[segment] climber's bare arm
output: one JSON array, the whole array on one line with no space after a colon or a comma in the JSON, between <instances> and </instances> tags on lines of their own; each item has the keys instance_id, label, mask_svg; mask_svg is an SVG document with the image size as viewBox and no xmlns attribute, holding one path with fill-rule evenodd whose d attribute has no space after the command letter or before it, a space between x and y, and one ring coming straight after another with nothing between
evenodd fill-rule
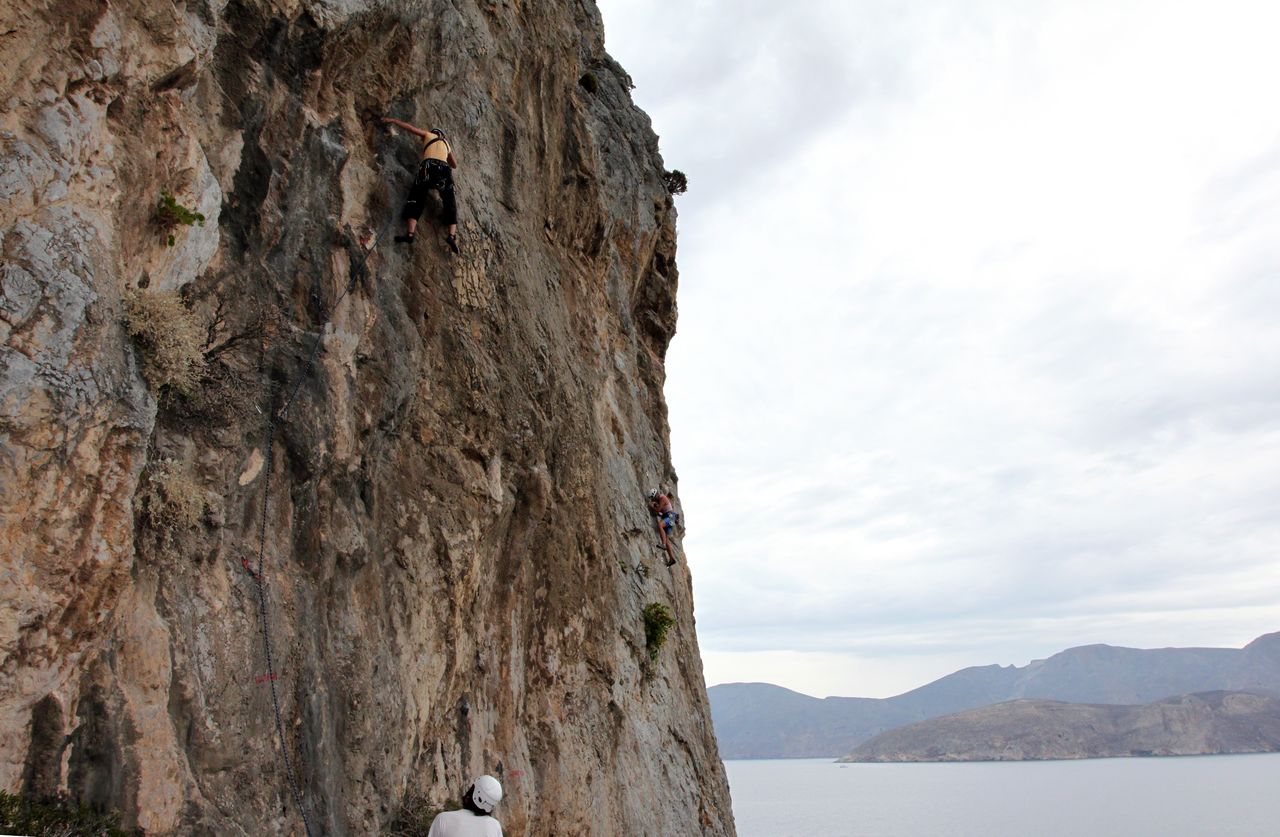
<instances>
[{"instance_id":1,"label":"climber's bare arm","mask_svg":"<svg viewBox=\"0 0 1280 837\"><path fill-rule=\"evenodd\" d=\"M458 161L455 155L452 150L449 150L447 157L447 162L450 168L454 169L458 168Z\"/></svg>"},{"instance_id":2,"label":"climber's bare arm","mask_svg":"<svg viewBox=\"0 0 1280 837\"><path fill-rule=\"evenodd\" d=\"M383 117L382 123L396 126L406 131L423 138L429 137L429 133L425 130L400 120L388 117Z\"/></svg>"}]
</instances>

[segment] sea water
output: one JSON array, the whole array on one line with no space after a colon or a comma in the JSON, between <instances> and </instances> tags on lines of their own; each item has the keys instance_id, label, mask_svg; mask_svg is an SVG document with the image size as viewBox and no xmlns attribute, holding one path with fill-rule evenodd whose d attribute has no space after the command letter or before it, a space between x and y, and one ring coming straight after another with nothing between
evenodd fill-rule
<instances>
[{"instance_id":1,"label":"sea water","mask_svg":"<svg viewBox=\"0 0 1280 837\"><path fill-rule=\"evenodd\" d=\"M1245 837L1280 835L1280 754L1257 755L1104 759L1074 761L922 764L836 764L826 759L726 761L738 837L842 837L846 835L1006 837L1129 837L1193 835L1238 835Z\"/></svg>"}]
</instances>

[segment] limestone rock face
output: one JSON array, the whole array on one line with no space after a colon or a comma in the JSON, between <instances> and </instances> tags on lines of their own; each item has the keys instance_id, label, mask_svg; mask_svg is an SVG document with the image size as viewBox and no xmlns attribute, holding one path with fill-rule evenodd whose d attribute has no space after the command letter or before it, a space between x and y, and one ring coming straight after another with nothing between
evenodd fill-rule
<instances>
[{"instance_id":1,"label":"limestone rock face","mask_svg":"<svg viewBox=\"0 0 1280 837\"><path fill-rule=\"evenodd\" d=\"M36 0L0 7L0 707L0 787L37 794L62 791L156 834L302 833L276 736L271 687L277 690L286 745L313 833L374 834L399 817L454 802L472 775L490 771L506 786L500 818L509 834L732 835L728 793L711 730L686 567L664 568L643 503L646 488L673 484L663 392L665 350L676 326L675 215L651 126L630 101L628 76L607 56L594 3L509 0L188 0ZM419 154L416 139L377 126L379 114L446 130L457 151L461 257L446 252L430 206L413 248L389 243ZM145 382L145 351L125 331L126 296L178 291L200 327L206 369L187 393ZM655 600L670 606L677 623L650 663L641 610ZM267 675L257 583L241 562L257 563L260 525L275 679ZM203 225L162 228L155 215L162 191L205 219Z\"/></svg>"}]
</instances>

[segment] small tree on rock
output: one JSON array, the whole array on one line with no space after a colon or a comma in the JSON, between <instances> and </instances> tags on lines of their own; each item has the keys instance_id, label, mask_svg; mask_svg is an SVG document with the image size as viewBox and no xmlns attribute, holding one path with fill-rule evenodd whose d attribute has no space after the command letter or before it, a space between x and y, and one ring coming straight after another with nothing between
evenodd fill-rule
<instances>
[{"instance_id":1,"label":"small tree on rock","mask_svg":"<svg viewBox=\"0 0 1280 837\"><path fill-rule=\"evenodd\" d=\"M681 170L672 170L670 171L664 171L663 177L664 185L670 195L675 195L685 194L688 184L686 175Z\"/></svg>"}]
</instances>

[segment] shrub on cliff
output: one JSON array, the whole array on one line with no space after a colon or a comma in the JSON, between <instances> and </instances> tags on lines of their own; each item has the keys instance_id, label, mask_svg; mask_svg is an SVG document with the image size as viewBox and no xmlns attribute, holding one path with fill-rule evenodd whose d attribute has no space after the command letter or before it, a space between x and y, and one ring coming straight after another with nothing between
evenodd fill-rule
<instances>
[{"instance_id":1,"label":"shrub on cliff","mask_svg":"<svg viewBox=\"0 0 1280 837\"><path fill-rule=\"evenodd\" d=\"M650 660L656 661L660 650L665 643L667 634L671 627L675 625L675 620L669 608L659 602L653 602L645 606L643 612L646 643L646 647Z\"/></svg>"},{"instance_id":2,"label":"shrub on cliff","mask_svg":"<svg viewBox=\"0 0 1280 837\"><path fill-rule=\"evenodd\" d=\"M84 806L75 806L64 798L33 800L0 791L0 832L30 835L34 837L128 837L136 832L122 830L115 815L95 812Z\"/></svg>"},{"instance_id":3,"label":"shrub on cliff","mask_svg":"<svg viewBox=\"0 0 1280 837\"><path fill-rule=\"evenodd\" d=\"M687 190L688 184L686 175L681 170L672 170L670 171L664 171L663 177L664 185L670 195L675 195L684 194Z\"/></svg>"},{"instance_id":4,"label":"shrub on cliff","mask_svg":"<svg viewBox=\"0 0 1280 837\"><path fill-rule=\"evenodd\" d=\"M396 817L382 829L381 837L427 837L432 820L440 813L446 811L459 810L461 806L456 803L449 803L442 807L432 805L425 797L415 794L408 794L401 805Z\"/></svg>"},{"instance_id":5,"label":"shrub on cliff","mask_svg":"<svg viewBox=\"0 0 1280 837\"><path fill-rule=\"evenodd\" d=\"M148 476L138 496L140 510L149 527L158 534L163 549L170 546L177 534L197 525L205 510L205 496L200 486L183 471L177 462L171 459L162 459L152 465Z\"/></svg>"},{"instance_id":6,"label":"shrub on cliff","mask_svg":"<svg viewBox=\"0 0 1280 837\"><path fill-rule=\"evenodd\" d=\"M201 212L190 209L178 202L174 195L166 190L162 190L160 199L157 204L155 214L156 222L165 233L168 246L173 247L176 242L174 231L180 226L204 225L205 217Z\"/></svg>"},{"instance_id":7,"label":"shrub on cliff","mask_svg":"<svg viewBox=\"0 0 1280 837\"><path fill-rule=\"evenodd\" d=\"M155 393L167 388L185 395L190 394L202 377L205 369L204 336L195 317L176 292L133 291L124 297L126 328L143 352L143 375Z\"/></svg>"}]
</instances>

